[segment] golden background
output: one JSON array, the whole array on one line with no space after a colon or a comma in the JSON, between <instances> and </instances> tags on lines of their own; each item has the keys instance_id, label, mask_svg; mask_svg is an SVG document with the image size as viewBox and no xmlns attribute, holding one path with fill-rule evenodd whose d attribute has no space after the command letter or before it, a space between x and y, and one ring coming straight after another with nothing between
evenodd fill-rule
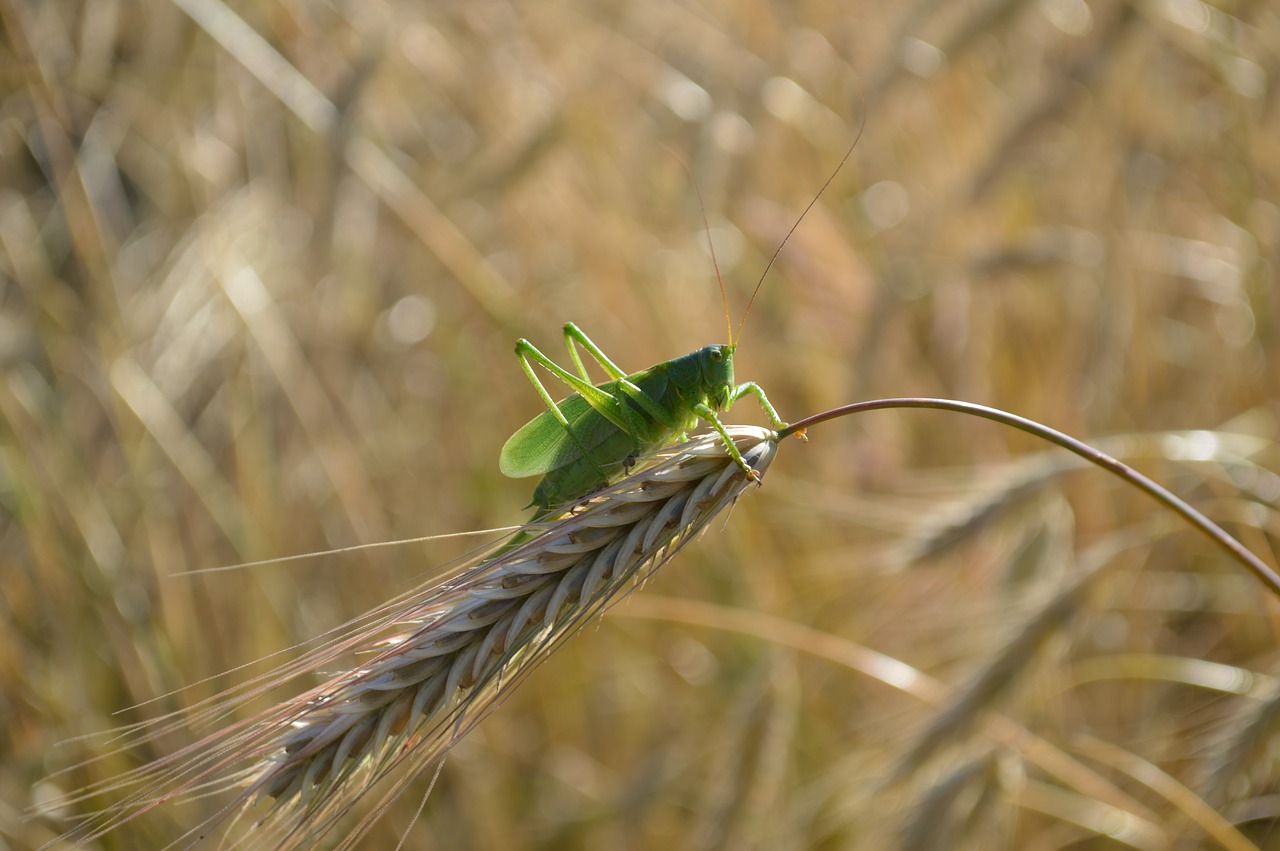
<instances>
[{"instance_id":1,"label":"golden background","mask_svg":"<svg viewBox=\"0 0 1280 851\"><path fill-rule=\"evenodd\" d=\"M689 166L701 193L735 325L772 252L865 125L853 155L783 249L745 325L736 365L790 420L871 396L939 395L995 405L1090 439L1164 481L1275 561L1280 224L1280 10L1261 2L652 2L230 3L214 0L3 1L0 170L0 844L27 849L52 840L75 813L23 818L36 802L128 769L185 739L52 775L110 748L100 740L54 743L172 711L267 667L222 673L316 636L421 581L467 544L418 544L212 574L182 572L328 548L519 523L535 480L503 480L496 467L502 441L541 408L511 350L519 335L561 360L560 325L573 320L628 371L725 339L725 320ZM1275 752L1277 606L1250 577L1154 503L1096 471L1066 472L1030 437L953 413L875 413L813 429L808 447L785 443L766 483L659 576L557 654L454 751L416 825L425 779L387 814L364 847L451 848L1122 848L1279 845ZM943 709L817 654L858 644L900 659L941 680ZM103 848L159 848L217 802L166 807L100 840ZM749 399L725 419L762 422ZM999 734L995 712L1028 735Z\"/></svg>"}]
</instances>

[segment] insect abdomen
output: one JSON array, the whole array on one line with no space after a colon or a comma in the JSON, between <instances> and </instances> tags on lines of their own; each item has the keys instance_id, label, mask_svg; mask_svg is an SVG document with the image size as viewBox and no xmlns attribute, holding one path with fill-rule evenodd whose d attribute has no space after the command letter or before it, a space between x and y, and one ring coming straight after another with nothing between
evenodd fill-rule
<instances>
[{"instance_id":1,"label":"insect abdomen","mask_svg":"<svg viewBox=\"0 0 1280 851\"><path fill-rule=\"evenodd\" d=\"M621 471L627 459L635 451L632 437L619 429L613 434L600 443L589 455L547 472L534 489L532 505L544 510L566 504L589 494L607 485L609 478Z\"/></svg>"}]
</instances>

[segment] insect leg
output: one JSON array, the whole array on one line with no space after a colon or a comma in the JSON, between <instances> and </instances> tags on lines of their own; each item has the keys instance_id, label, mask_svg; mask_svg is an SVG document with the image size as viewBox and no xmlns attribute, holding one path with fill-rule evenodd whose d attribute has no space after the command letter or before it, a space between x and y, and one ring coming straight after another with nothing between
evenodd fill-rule
<instances>
[{"instance_id":1,"label":"insect leg","mask_svg":"<svg viewBox=\"0 0 1280 851\"><path fill-rule=\"evenodd\" d=\"M745 461L732 438L714 410L701 401L694 406L694 411L700 418L709 423L722 439L728 453L734 462L749 476L758 483L761 481L761 474Z\"/></svg>"},{"instance_id":2,"label":"insect leg","mask_svg":"<svg viewBox=\"0 0 1280 851\"><path fill-rule=\"evenodd\" d=\"M598 346L585 335L573 322L563 325L563 334L566 345L573 360L582 378L590 383L590 378L575 345L581 345L604 370L608 374L609 378L614 380L624 378L626 374L608 358Z\"/></svg>"},{"instance_id":3,"label":"insect leg","mask_svg":"<svg viewBox=\"0 0 1280 851\"><path fill-rule=\"evenodd\" d=\"M567 420L532 368L530 361L537 362L550 369L554 364L537 350L532 344L522 338L517 341L515 352L526 375L554 418L567 429L570 425Z\"/></svg>"},{"instance_id":4,"label":"insect leg","mask_svg":"<svg viewBox=\"0 0 1280 851\"><path fill-rule=\"evenodd\" d=\"M646 413L658 422L669 428L676 426L676 419L671 412L660 405L627 378L626 374L608 358L600 348L571 321L563 327L564 338L571 355L583 378L589 380L585 367L574 344L581 346L615 382L615 387L633 401ZM638 433L631 422L634 414L629 405L621 404L622 413L627 422L624 430L634 436ZM635 447L639 449L638 440Z\"/></svg>"},{"instance_id":5,"label":"insect leg","mask_svg":"<svg viewBox=\"0 0 1280 851\"><path fill-rule=\"evenodd\" d=\"M754 382L746 382L737 386L731 394L729 404L731 405L739 399L750 393L756 396L764 412L775 429L780 430L788 427L788 423L782 421L760 386ZM807 438L802 432L798 432L795 436L806 442Z\"/></svg>"},{"instance_id":6,"label":"insect leg","mask_svg":"<svg viewBox=\"0 0 1280 851\"><path fill-rule=\"evenodd\" d=\"M598 411L621 429L626 429L627 425L608 410L610 404L616 402L611 396L571 374L550 360L525 339L519 339L515 350L524 372L551 413L578 447L583 457L590 461L602 478L607 478L607 474L594 459L581 442L561 410L533 370L531 361L537 363L578 392ZM592 401L592 397L602 397L598 404Z\"/></svg>"}]
</instances>

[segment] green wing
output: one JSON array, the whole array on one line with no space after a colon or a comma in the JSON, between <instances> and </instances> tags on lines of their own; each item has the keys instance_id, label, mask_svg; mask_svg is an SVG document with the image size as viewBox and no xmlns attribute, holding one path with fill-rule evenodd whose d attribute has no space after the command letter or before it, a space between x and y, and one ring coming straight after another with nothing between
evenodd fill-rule
<instances>
[{"instance_id":1,"label":"green wing","mask_svg":"<svg viewBox=\"0 0 1280 851\"><path fill-rule=\"evenodd\" d=\"M546 473L564 466L584 457L583 450L590 451L621 430L595 409L580 395L574 394L556 404L569 423L569 427L577 437L576 442L550 411L544 411L513 434L502 448L499 461L501 473L512 478L522 478Z\"/></svg>"},{"instance_id":2,"label":"green wing","mask_svg":"<svg viewBox=\"0 0 1280 851\"><path fill-rule=\"evenodd\" d=\"M562 426L550 411L544 411L512 435L501 450L499 464L502 474L512 478L520 478L549 473L592 455L600 467L608 468L622 462L626 456L602 457L594 453L624 430L595 408L582 395L574 393L556 404L569 423L569 430ZM633 444L647 450L665 442L672 430L657 422L619 389L616 381L595 385L611 397L615 419L626 417L621 407L626 404L634 429ZM664 368L652 367L627 377L640 391L660 405L671 406L668 374ZM616 448L610 448L604 454L616 454Z\"/></svg>"}]
</instances>

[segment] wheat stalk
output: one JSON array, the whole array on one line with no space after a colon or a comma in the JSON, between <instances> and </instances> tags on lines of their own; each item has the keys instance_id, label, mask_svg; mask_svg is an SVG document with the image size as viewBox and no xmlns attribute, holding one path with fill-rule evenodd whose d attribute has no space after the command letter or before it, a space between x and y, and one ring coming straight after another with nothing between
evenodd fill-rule
<instances>
[{"instance_id":1,"label":"wheat stalk","mask_svg":"<svg viewBox=\"0 0 1280 851\"><path fill-rule=\"evenodd\" d=\"M239 691L208 702L182 721L219 719L262 690L353 651L371 656L367 662L255 717L230 726L106 786L83 791L78 800L108 788L141 787L121 803L88 819L64 838L85 843L167 801L219 791L235 782L244 786L232 802L173 842L194 844L219 823L259 811L257 822L231 841L236 846L308 847L333 828L374 785L394 774L382 796L336 846L352 847L411 781L429 769L515 685L578 628L632 585L655 572L753 482L728 456L718 436L707 435L661 453L654 464L556 516L526 527L499 553L444 582L407 595L362 620L349 633ZM730 427L742 455L760 473L767 469L776 451L776 435L760 428ZM178 726L172 718L161 729L148 729L143 737L150 740Z\"/></svg>"}]
</instances>

